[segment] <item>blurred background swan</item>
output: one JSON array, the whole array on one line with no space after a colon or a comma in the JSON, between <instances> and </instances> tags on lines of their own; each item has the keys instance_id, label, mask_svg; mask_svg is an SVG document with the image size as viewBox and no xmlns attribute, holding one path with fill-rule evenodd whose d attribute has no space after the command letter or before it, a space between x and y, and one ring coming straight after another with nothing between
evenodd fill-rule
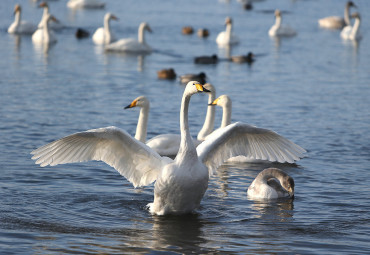
<instances>
[{"instance_id":1,"label":"blurred background swan","mask_svg":"<svg viewBox=\"0 0 370 255\"><path fill-rule=\"evenodd\" d=\"M356 12L351 15L352 16L350 17L355 19L354 25L352 26L345 26L341 32L341 37L346 40L360 40L362 37L359 30L361 21L360 14Z\"/></svg>"},{"instance_id":2,"label":"blurred background swan","mask_svg":"<svg viewBox=\"0 0 370 255\"><path fill-rule=\"evenodd\" d=\"M43 20L46 19L47 15L51 13L50 12L49 6L47 2L41 2L39 5L40 8L43 8L43 14L41 19L38 25L38 29L42 28L43 24ZM52 22L49 24L49 28L55 30L59 30L63 28L63 26L58 19L58 22Z\"/></svg>"},{"instance_id":3,"label":"blurred background swan","mask_svg":"<svg viewBox=\"0 0 370 255\"><path fill-rule=\"evenodd\" d=\"M323 28L337 29L341 29L345 26L347 26L351 25L350 22L350 7L356 7L356 6L352 1L348 1L346 4L344 12L344 18L339 16L331 16L323 18L318 20L319 26Z\"/></svg>"},{"instance_id":4,"label":"blurred background swan","mask_svg":"<svg viewBox=\"0 0 370 255\"><path fill-rule=\"evenodd\" d=\"M103 24L104 26L97 29L94 33L92 37L93 42L98 45L107 44L109 44L117 40L111 30L110 25L110 20L118 20L118 18L114 15L111 13L106 13L103 20Z\"/></svg>"},{"instance_id":5,"label":"blurred background swan","mask_svg":"<svg viewBox=\"0 0 370 255\"><path fill-rule=\"evenodd\" d=\"M284 24L282 24L282 18L281 11L277 9L276 11L275 9L275 24L272 26L268 32L268 33L271 37L278 36L278 37L283 36L287 36L287 37L296 35L296 31L288 25Z\"/></svg>"},{"instance_id":6,"label":"blurred background swan","mask_svg":"<svg viewBox=\"0 0 370 255\"><path fill-rule=\"evenodd\" d=\"M16 4L14 9L14 13L15 19L13 23L8 27L8 33L15 34L31 34L35 32L37 28L37 26L36 25L32 23L21 19L21 14L22 10L20 5L18 4Z\"/></svg>"},{"instance_id":7,"label":"blurred background swan","mask_svg":"<svg viewBox=\"0 0 370 255\"><path fill-rule=\"evenodd\" d=\"M232 45L240 43L239 42L239 38L235 35L233 34L232 29L232 19L229 17L227 17L225 21L226 29L226 30L219 33L216 39L218 46L223 47Z\"/></svg>"},{"instance_id":8,"label":"blurred background swan","mask_svg":"<svg viewBox=\"0 0 370 255\"><path fill-rule=\"evenodd\" d=\"M151 33L152 31L148 23L144 22L140 24L138 31L138 40L131 38L129 38L121 39L105 46L105 50L108 51L126 52L135 53L150 53L152 52L152 48L147 44L145 38L145 33L143 32L147 31Z\"/></svg>"},{"instance_id":9,"label":"blurred background swan","mask_svg":"<svg viewBox=\"0 0 370 255\"><path fill-rule=\"evenodd\" d=\"M287 174L283 171L277 168L268 168L261 171L253 181L249 187L247 193L248 197L254 199L266 199L289 198L294 198L294 190L295 186L293 178Z\"/></svg>"},{"instance_id":10,"label":"blurred background swan","mask_svg":"<svg viewBox=\"0 0 370 255\"><path fill-rule=\"evenodd\" d=\"M57 22L57 21L54 16L50 15L52 14L47 14L43 20L42 27L43 28L39 28L37 31L36 30L32 36L32 39L33 43L40 44L51 44L57 42L57 40L53 31L51 29L50 31L49 25L50 21L52 21Z\"/></svg>"},{"instance_id":11,"label":"blurred background swan","mask_svg":"<svg viewBox=\"0 0 370 255\"><path fill-rule=\"evenodd\" d=\"M67 7L74 9L81 8L103 8L105 7L105 3L97 0L69 0L67 3Z\"/></svg>"}]
</instances>

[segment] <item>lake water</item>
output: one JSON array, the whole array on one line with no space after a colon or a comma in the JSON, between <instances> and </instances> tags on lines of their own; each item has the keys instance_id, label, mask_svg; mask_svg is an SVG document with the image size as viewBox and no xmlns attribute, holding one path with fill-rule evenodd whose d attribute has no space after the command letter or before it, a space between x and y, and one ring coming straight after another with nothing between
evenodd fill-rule
<instances>
[{"instance_id":1,"label":"lake water","mask_svg":"<svg viewBox=\"0 0 370 255\"><path fill-rule=\"evenodd\" d=\"M67 27L56 34L58 42L46 51L34 46L30 36L13 36L6 32L13 19L12 13L15 1L2 0L0 6L0 139L0 254L125 254L130 253L215 254L370 254L370 216L370 99L370 1L355 0L362 17L361 30L364 38L358 43L344 42L337 31L319 29L317 19L331 15L343 15L345 1L330 0L322 1L266 1L255 3L252 11L244 11L238 1L187 0L175 1L151 0L106 1L106 8L102 10L69 10L65 1L50 1L50 10ZM41 168L31 160L30 151L53 140L78 131L115 125L134 135L139 111L122 109L139 95L146 95L151 101L148 137L163 133L178 133L180 101L184 87L177 81L158 80L156 71L171 67L179 74L205 72L219 95L228 94L233 101L233 121L239 121L274 130L308 150L307 157L294 164L229 163L221 166L211 180L200 207L193 215L154 217L144 208L153 198L153 185L136 189L112 168L100 161ZM73 34L79 26L91 32L102 25L103 16L109 10L121 19L110 23L117 37L136 37L138 24L146 20L154 31L145 38L156 51L146 56L107 54L90 39L77 40ZM291 201L257 202L247 198L246 190L256 175L263 169L271 166L283 169L294 178L296 185L295 199ZM223 30L226 15L234 19L234 30L242 42L230 50L232 55L246 54L250 50L258 56L252 66L222 61L216 65L194 65L194 56L218 54L222 58L228 53L216 46L215 37ZM274 22L273 11L277 8L283 9L284 21L299 31L295 38L270 39L266 32ZM189 110L191 132L195 135L201 128L206 111L207 95L195 95ZM20 0L24 19L38 23L43 12L31 0ZM206 39L198 38L196 34L187 36L181 34L181 27L209 28L210 36ZM221 122L221 109L217 109L216 126Z\"/></svg>"}]
</instances>

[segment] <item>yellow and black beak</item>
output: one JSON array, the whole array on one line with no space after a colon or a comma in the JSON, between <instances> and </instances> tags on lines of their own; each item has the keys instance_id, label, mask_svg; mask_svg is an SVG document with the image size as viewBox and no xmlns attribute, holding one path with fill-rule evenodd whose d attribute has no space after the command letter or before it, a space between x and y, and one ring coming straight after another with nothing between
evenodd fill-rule
<instances>
[{"instance_id":1,"label":"yellow and black beak","mask_svg":"<svg viewBox=\"0 0 370 255\"><path fill-rule=\"evenodd\" d=\"M133 100L135 101L132 101L132 103L123 108L126 109L136 107L137 103L137 100Z\"/></svg>"},{"instance_id":2,"label":"yellow and black beak","mask_svg":"<svg viewBox=\"0 0 370 255\"><path fill-rule=\"evenodd\" d=\"M195 85L198 91L201 92L211 92L211 91L205 88L202 84L198 83L195 84Z\"/></svg>"},{"instance_id":3,"label":"yellow and black beak","mask_svg":"<svg viewBox=\"0 0 370 255\"><path fill-rule=\"evenodd\" d=\"M215 99L212 103L208 104L208 105L212 106L217 105L217 104L219 100L219 98Z\"/></svg>"}]
</instances>

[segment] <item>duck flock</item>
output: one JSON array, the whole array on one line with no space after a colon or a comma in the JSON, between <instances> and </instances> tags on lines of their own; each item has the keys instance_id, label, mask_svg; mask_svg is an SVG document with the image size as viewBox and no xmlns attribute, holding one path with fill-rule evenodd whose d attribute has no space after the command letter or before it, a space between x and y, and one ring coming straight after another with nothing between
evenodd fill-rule
<instances>
[{"instance_id":1,"label":"duck flock","mask_svg":"<svg viewBox=\"0 0 370 255\"><path fill-rule=\"evenodd\" d=\"M232 101L228 95L222 95L216 98L216 87L206 81L207 77L204 71L196 74L188 74L180 76L180 82L186 85L181 102L180 117L180 129L178 134L162 134L147 140L147 129L150 101L144 96L138 97L124 108L128 109L136 107L140 108L135 137L133 137L124 130L113 126L89 130L72 134L52 142L32 151L32 158L43 167L61 164L94 160L102 161L114 168L136 187L149 185L154 182L154 201L147 206L150 213L160 215L189 213L198 208L207 189L210 176L226 161L232 162L265 161L285 163L293 163L303 158L306 150L288 139L271 130L253 126L242 122L231 123ZM108 12L103 17L103 26L95 30L91 37L94 44L102 45L107 52L127 52L137 54L149 54L154 51L145 39L145 32L153 32L147 21L140 24L137 38L119 38L111 31L110 22L119 20L115 14ZM15 5L14 12L15 20L8 28L8 33L32 35L32 43L46 45L57 43L58 39L54 31L64 28L63 23L51 13L47 2L43 2L38 5L44 10L38 26L21 17L22 8L19 4ZM247 190L248 196L253 199L261 199L294 198L294 179L280 169L268 168L259 173ZM323 18L317 21L320 27L328 29L341 29L340 36L346 40L361 40L361 35L359 30L361 18L358 12L351 13L351 8L357 8L353 1L348 1L344 7L344 17L334 16ZM189 129L188 112L191 96L200 93L208 93L207 113L202 128L196 137L191 136ZM275 22L266 33L272 37L294 37L298 32L292 27L282 22L282 11L275 10ZM219 47L229 47L240 42L238 36L233 33L231 17L226 17L225 22L226 29L217 35L215 42ZM69 8L104 8L106 3L95 0L71 0L66 3ZM227 61L252 64L256 60L254 53L250 52L246 55L236 56L227 56ZM216 55L194 57L194 64L215 64L221 59ZM175 69L170 68L157 71L158 79L177 79ZM222 108L222 121L219 128L215 128L215 108L218 106ZM194 28L185 25L180 32L185 35L194 33ZM83 29L77 29L76 36L90 38L89 33ZM208 29L202 28L197 31L199 37L209 37ZM246 11L252 8L252 1L241 1Z\"/></svg>"}]
</instances>

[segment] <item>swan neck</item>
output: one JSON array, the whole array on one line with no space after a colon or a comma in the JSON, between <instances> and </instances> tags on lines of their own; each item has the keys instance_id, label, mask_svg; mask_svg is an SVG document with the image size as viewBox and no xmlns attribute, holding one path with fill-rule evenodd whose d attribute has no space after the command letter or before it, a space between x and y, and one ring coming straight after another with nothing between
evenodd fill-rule
<instances>
[{"instance_id":1,"label":"swan neck","mask_svg":"<svg viewBox=\"0 0 370 255\"><path fill-rule=\"evenodd\" d=\"M136 139L144 143L146 142L147 131L147 127L149 111L149 104L148 106L142 107L140 110L136 131L135 138Z\"/></svg>"},{"instance_id":2,"label":"swan neck","mask_svg":"<svg viewBox=\"0 0 370 255\"><path fill-rule=\"evenodd\" d=\"M230 100L224 107L223 105L223 113L221 125L221 128L223 128L227 126L231 123L231 118L232 104Z\"/></svg>"},{"instance_id":3,"label":"swan neck","mask_svg":"<svg viewBox=\"0 0 370 255\"><path fill-rule=\"evenodd\" d=\"M110 22L110 18L108 17L104 19L104 39L106 44L112 43L111 42L111 33Z\"/></svg>"},{"instance_id":4,"label":"swan neck","mask_svg":"<svg viewBox=\"0 0 370 255\"><path fill-rule=\"evenodd\" d=\"M275 26L278 28L280 28L282 21L282 20L281 16L277 16L275 22Z\"/></svg>"},{"instance_id":5,"label":"swan neck","mask_svg":"<svg viewBox=\"0 0 370 255\"><path fill-rule=\"evenodd\" d=\"M20 25L21 19L21 12L19 11L18 10L15 14L15 25L18 26Z\"/></svg>"},{"instance_id":6,"label":"swan neck","mask_svg":"<svg viewBox=\"0 0 370 255\"><path fill-rule=\"evenodd\" d=\"M192 140L192 138L190 134L188 122L188 111L190 100L191 94L189 94L185 92L182 98L180 113L180 127L181 141L178 154L177 153L176 160L179 160L186 156L191 155L193 155L197 156L195 146Z\"/></svg>"},{"instance_id":7,"label":"swan neck","mask_svg":"<svg viewBox=\"0 0 370 255\"><path fill-rule=\"evenodd\" d=\"M352 38L356 39L357 35L360 25L360 19L358 18L356 18L353 28L351 32L351 38Z\"/></svg>"},{"instance_id":8,"label":"swan neck","mask_svg":"<svg viewBox=\"0 0 370 255\"><path fill-rule=\"evenodd\" d=\"M349 12L350 6L347 4L344 11L344 21L346 26L347 26L351 25L350 16Z\"/></svg>"},{"instance_id":9,"label":"swan neck","mask_svg":"<svg viewBox=\"0 0 370 255\"><path fill-rule=\"evenodd\" d=\"M271 169L264 170L262 173L264 174L259 174L256 179L257 180L260 182L267 184L267 182L270 178L274 178L278 180L279 180L280 183L283 183L284 178L288 175L287 174L283 172L277 170L273 168L269 168Z\"/></svg>"},{"instance_id":10,"label":"swan neck","mask_svg":"<svg viewBox=\"0 0 370 255\"><path fill-rule=\"evenodd\" d=\"M232 24L230 23L229 22L226 26L226 34L227 38L231 38L232 30Z\"/></svg>"},{"instance_id":11,"label":"swan neck","mask_svg":"<svg viewBox=\"0 0 370 255\"><path fill-rule=\"evenodd\" d=\"M47 42L46 43L50 41L49 25L49 23L47 19L44 20L43 29L43 42Z\"/></svg>"},{"instance_id":12,"label":"swan neck","mask_svg":"<svg viewBox=\"0 0 370 255\"><path fill-rule=\"evenodd\" d=\"M215 118L215 114L216 106L208 105L206 116L202 129L199 132L197 138L199 140L204 140L206 136L210 134L214 129ZM213 88L209 94L208 103L209 104L211 104L215 99L215 93Z\"/></svg>"},{"instance_id":13,"label":"swan neck","mask_svg":"<svg viewBox=\"0 0 370 255\"><path fill-rule=\"evenodd\" d=\"M144 30L145 26L141 25L140 24L138 31L138 39L139 43L145 44L143 43L145 43L145 39Z\"/></svg>"}]
</instances>

